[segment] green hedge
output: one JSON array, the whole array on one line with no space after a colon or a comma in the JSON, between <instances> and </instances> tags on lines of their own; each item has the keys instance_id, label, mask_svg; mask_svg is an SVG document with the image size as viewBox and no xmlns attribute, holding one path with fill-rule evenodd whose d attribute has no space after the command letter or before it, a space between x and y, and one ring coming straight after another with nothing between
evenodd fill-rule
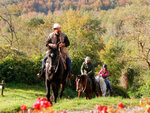
<instances>
[{"instance_id":1,"label":"green hedge","mask_svg":"<svg viewBox=\"0 0 150 113\"><path fill-rule=\"evenodd\" d=\"M5 82L13 82L20 83L35 84L41 82L41 81L36 75L39 70L40 70L41 64L41 58L40 56L31 58L24 56L9 56L6 58L2 59L2 61L0 63L0 80L5 80Z\"/></svg>"},{"instance_id":2,"label":"green hedge","mask_svg":"<svg viewBox=\"0 0 150 113\"><path fill-rule=\"evenodd\" d=\"M120 96L124 98L130 98L127 92L124 88L120 86L112 85L113 91L112 90L112 95L113 97Z\"/></svg>"}]
</instances>

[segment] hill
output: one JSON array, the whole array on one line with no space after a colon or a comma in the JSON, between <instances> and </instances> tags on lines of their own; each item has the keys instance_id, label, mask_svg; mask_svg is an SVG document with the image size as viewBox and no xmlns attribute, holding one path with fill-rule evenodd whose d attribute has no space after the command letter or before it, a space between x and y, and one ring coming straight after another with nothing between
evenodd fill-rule
<instances>
[{"instance_id":1,"label":"hill","mask_svg":"<svg viewBox=\"0 0 150 113\"><path fill-rule=\"evenodd\" d=\"M105 10L111 9L116 7L117 6L123 6L127 4L128 3L127 0L7 0L2 2L5 2L7 4L13 5L13 7L15 7L19 8L22 12L23 13L34 12L38 12L46 14L48 14L48 12L54 12L63 10L67 10L71 8L75 10L81 10L79 9L88 10L93 10L98 11L102 9Z\"/></svg>"}]
</instances>

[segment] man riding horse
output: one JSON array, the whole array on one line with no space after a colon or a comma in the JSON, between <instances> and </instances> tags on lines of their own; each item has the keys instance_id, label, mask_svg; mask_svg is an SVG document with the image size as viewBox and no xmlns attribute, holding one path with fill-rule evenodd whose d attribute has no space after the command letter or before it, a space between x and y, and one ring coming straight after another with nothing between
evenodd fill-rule
<instances>
[{"instance_id":1,"label":"man riding horse","mask_svg":"<svg viewBox=\"0 0 150 113\"><path fill-rule=\"evenodd\" d=\"M91 60L90 57L86 57L85 59L85 63L84 61L81 67L81 74L84 75L88 76L91 80L92 82L93 91L98 94L96 88L97 90L96 85L96 83L94 75L94 67L92 63L91 64Z\"/></svg>"},{"instance_id":2,"label":"man riding horse","mask_svg":"<svg viewBox=\"0 0 150 113\"><path fill-rule=\"evenodd\" d=\"M66 46L67 48L70 44L69 40L67 36L67 35L62 32L61 31L61 26L57 23L56 22L53 26L53 30L55 30L51 33L49 35L46 42L46 46L47 46L49 50L47 51L47 55L48 54L51 48L56 49L57 47L61 48L61 59L64 65L65 68L65 66L67 67L68 75L69 77L71 73L71 60L70 60L68 52ZM36 75L40 77L44 75L45 65L46 61L48 57L46 55L44 59L42 62L42 67L41 71Z\"/></svg>"}]
</instances>

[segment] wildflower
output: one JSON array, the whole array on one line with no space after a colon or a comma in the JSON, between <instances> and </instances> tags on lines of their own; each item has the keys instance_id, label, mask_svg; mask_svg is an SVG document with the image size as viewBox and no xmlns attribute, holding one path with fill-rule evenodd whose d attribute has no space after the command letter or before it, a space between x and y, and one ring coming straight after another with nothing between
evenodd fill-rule
<instances>
[{"instance_id":1,"label":"wildflower","mask_svg":"<svg viewBox=\"0 0 150 113\"><path fill-rule=\"evenodd\" d=\"M147 112L150 113L150 107L148 107Z\"/></svg>"},{"instance_id":2,"label":"wildflower","mask_svg":"<svg viewBox=\"0 0 150 113\"><path fill-rule=\"evenodd\" d=\"M124 107L123 103L120 102L117 106L120 108L124 108Z\"/></svg>"},{"instance_id":3,"label":"wildflower","mask_svg":"<svg viewBox=\"0 0 150 113\"><path fill-rule=\"evenodd\" d=\"M33 108L36 110L40 110L40 102L38 100L37 102L33 104Z\"/></svg>"},{"instance_id":4,"label":"wildflower","mask_svg":"<svg viewBox=\"0 0 150 113\"><path fill-rule=\"evenodd\" d=\"M65 111L60 111L62 112L58 112L61 113L68 113Z\"/></svg>"},{"instance_id":5,"label":"wildflower","mask_svg":"<svg viewBox=\"0 0 150 113\"><path fill-rule=\"evenodd\" d=\"M21 110L27 110L27 106L23 105L21 105Z\"/></svg>"},{"instance_id":6,"label":"wildflower","mask_svg":"<svg viewBox=\"0 0 150 113\"><path fill-rule=\"evenodd\" d=\"M50 102L43 100L45 101L41 101L40 106L43 108L51 107L51 106Z\"/></svg>"}]
</instances>

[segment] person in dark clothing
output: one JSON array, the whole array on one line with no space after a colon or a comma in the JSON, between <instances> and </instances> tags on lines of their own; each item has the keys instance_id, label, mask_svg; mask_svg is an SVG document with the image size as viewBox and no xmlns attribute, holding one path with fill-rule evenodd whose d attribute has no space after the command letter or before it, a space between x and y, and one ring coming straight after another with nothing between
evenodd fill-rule
<instances>
[{"instance_id":1,"label":"person in dark clothing","mask_svg":"<svg viewBox=\"0 0 150 113\"><path fill-rule=\"evenodd\" d=\"M93 91L97 93L97 89L96 91L97 87L96 89L96 83L94 75L94 67L92 63L91 64L91 60L90 57L86 57L84 62L83 63L81 67L81 74L84 75L88 76L91 80L92 82Z\"/></svg>"},{"instance_id":2,"label":"person in dark clothing","mask_svg":"<svg viewBox=\"0 0 150 113\"><path fill-rule=\"evenodd\" d=\"M68 75L69 77L71 74L71 59L70 59L66 46L67 48L70 44L70 42L67 36L67 35L62 32L61 31L61 26L57 23L56 22L53 26L54 31L51 33L49 35L46 42L46 47L48 47L48 49L53 48L57 48L57 44L59 43L59 48L61 48L61 52L63 59L65 59L67 67ZM45 56L44 60L42 62L42 69L37 75L37 76L41 76L43 74L44 70L45 63L47 59L47 56Z\"/></svg>"}]
</instances>

